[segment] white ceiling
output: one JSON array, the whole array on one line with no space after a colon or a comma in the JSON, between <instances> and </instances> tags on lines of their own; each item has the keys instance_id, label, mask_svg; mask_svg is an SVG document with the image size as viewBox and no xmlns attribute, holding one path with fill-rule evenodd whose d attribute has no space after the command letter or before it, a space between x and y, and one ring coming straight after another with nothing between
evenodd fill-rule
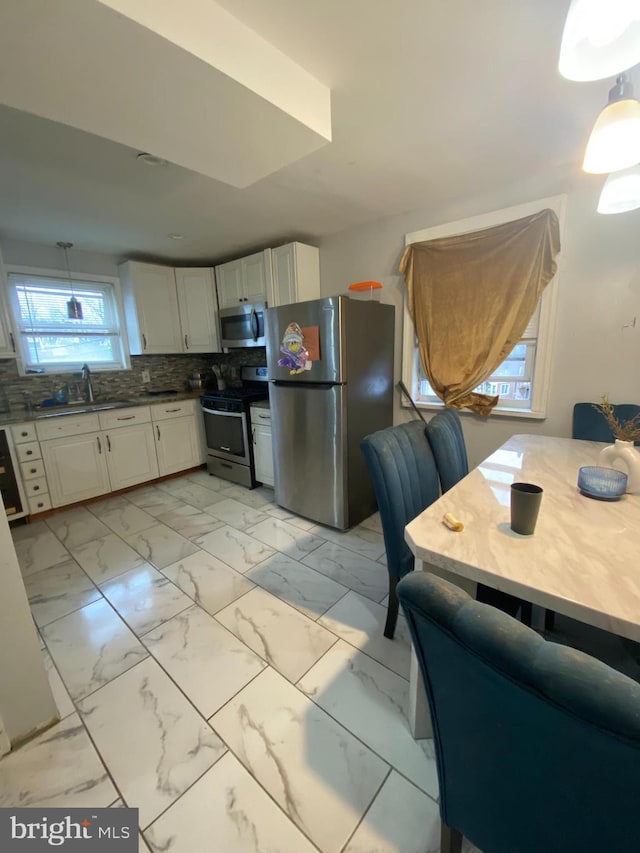
<instances>
[{"instance_id":1,"label":"white ceiling","mask_svg":"<svg viewBox=\"0 0 640 853\"><path fill-rule=\"evenodd\" d=\"M331 233L384 216L424 208L434 224L442 207L468 196L480 197L504 188L514 202L526 200L533 188L541 196L568 189L575 180L601 180L580 176L579 163L589 131L612 82L572 83L559 77L556 64L568 0L312 0L217 0L220 5L331 90L332 142L241 190L173 164L147 168L135 160L138 150L6 105L0 107L0 233L2 237L49 243L68 239L81 249L168 260L214 261L292 238L313 241ZM28 66L32 43L23 27L19 55ZM166 125L175 137L174 114L166 109ZM181 132L187 138L196 128L183 118ZM219 115L203 102L209 122L218 122ZM2 75L21 75L22 69L13 63ZM81 35L76 21L68 20L68 31ZM185 240L170 240L168 233L183 233ZM118 45L114 45L113 62L118 63ZM44 6L52 0L29 0ZM215 131L225 133L223 120Z\"/></svg>"}]
</instances>

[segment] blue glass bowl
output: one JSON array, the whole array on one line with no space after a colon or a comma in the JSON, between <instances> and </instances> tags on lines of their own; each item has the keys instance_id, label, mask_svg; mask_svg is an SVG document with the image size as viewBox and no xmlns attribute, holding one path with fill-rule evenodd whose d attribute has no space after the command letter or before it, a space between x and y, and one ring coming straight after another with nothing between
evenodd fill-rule
<instances>
[{"instance_id":1,"label":"blue glass bowl","mask_svg":"<svg viewBox=\"0 0 640 853\"><path fill-rule=\"evenodd\" d=\"M594 466L588 466L579 468L578 481L578 488L583 495L603 500L618 500L626 492L628 475L614 468Z\"/></svg>"}]
</instances>

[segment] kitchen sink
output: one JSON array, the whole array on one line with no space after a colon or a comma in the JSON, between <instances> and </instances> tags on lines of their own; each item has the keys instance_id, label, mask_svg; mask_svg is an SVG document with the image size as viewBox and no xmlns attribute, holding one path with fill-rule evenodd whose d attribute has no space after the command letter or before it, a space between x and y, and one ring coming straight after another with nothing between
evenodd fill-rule
<instances>
[{"instance_id":1,"label":"kitchen sink","mask_svg":"<svg viewBox=\"0 0 640 853\"><path fill-rule=\"evenodd\" d=\"M102 411L119 408L140 405L139 400L123 399L107 401L101 402L100 401L72 403L60 406L42 407L36 407L34 415L38 418L45 418L66 415L86 413Z\"/></svg>"}]
</instances>

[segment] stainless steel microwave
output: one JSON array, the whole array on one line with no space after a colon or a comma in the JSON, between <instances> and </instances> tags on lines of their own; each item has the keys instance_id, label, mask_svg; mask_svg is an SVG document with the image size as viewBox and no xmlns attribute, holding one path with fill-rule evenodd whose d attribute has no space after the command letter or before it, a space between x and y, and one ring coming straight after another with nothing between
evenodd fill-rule
<instances>
[{"instance_id":1,"label":"stainless steel microwave","mask_svg":"<svg viewBox=\"0 0 640 853\"><path fill-rule=\"evenodd\" d=\"M266 303L254 303L224 308L219 313L221 346L229 348L265 346L265 319Z\"/></svg>"}]
</instances>

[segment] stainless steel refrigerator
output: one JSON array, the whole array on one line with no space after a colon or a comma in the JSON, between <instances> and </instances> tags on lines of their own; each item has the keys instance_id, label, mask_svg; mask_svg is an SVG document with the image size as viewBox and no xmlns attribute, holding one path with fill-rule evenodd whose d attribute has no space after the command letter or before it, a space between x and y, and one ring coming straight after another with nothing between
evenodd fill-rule
<instances>
[{"instance_id":1,"label":"stainless steel refrigerator","mask_svg":"<svg viewBox=\"0 0 640 853\"><path fill-rule=\"evenodd\" d=\"M368 434L391 425L393 417L394 306L336 296L269 309L266 313L267 358L274 457L275 497L279 505L311 520L340 529L352 527L376 510L375 499L360 447L361 439Z\"/></svg>"}]
</instances>

